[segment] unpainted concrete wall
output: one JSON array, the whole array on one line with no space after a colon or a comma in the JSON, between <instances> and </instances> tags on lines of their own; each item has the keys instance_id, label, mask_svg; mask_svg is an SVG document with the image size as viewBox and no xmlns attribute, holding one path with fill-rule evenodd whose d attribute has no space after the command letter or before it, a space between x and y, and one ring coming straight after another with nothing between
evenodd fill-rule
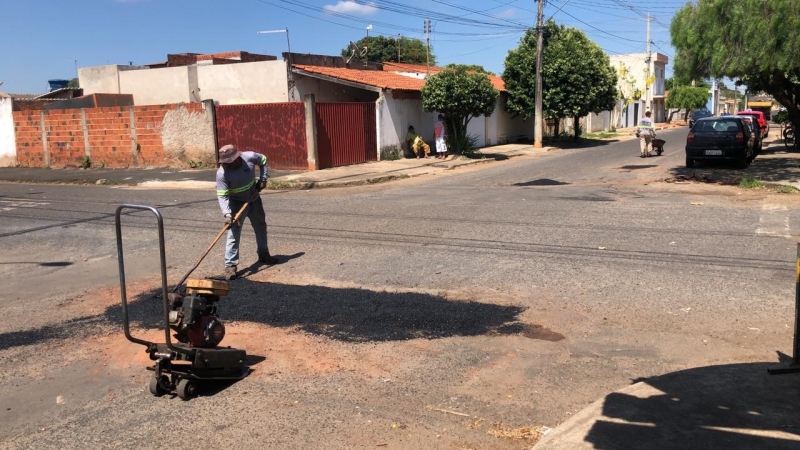
<instances>
[{"instance_id":1,"label":"unpainted concrete wall","mask_svg":"<svg viewBox=\"0 0 800 450\"><path fill-rule=\"evenodd\" d=\"M124 71L119 72L119 85L120 93L133 94L135 105L154 105L198 101L200 100L191 95L190 71L195 73L196 67L181 67Z\"/></svg>"},{"instance_id":2,"label":"unpainted concrete wall","mask_svg":"<svg viewBox=\"0 0 800 450\"><path fill-rule=\"evenodd\" d=\"M203 111L190 110L182 107L167 112L162 121L161 140L166 158L177 161L201 161L205 163L211 163L215 162L214 124L211 115Z\"/></svg>"},{"instance_id":3,"label":"unpainted concrete wall","mask_svg":"<svg viewBox=\"0 0 800 450\"><path fill-rule=\"evenodd\" d=\"M85 95L96 93L112 93L116 94L120 93L119 74L120 71L117 65L108 65L104 66L88 67L78 69L79 83Z\"/></svg>"},{"instance_id":4,"label":"unpainted concrete wall","mask_svg":"<svg viewBox=\"0 0 800 450\"><path fill-rule=\"evenodd\" d=\"M218 105L288 102L286 72L287 68L284 61L264 61L260 62L197 66L197 81L201 101L213 99Z\"/></svg>"}]
</instances>

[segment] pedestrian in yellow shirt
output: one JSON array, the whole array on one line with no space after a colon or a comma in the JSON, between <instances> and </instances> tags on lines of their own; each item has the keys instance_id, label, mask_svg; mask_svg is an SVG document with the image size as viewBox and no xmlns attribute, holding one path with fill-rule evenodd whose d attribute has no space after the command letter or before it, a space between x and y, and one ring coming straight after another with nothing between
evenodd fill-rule
<instances>
[{"instance_id":1,"label":"pedestrian in yellow shirt","mask_svg":"<svg viewBox=\"0 0 800 450\"><path fill-rule=\"evenodd\" d=\"M406 141L418 159L421 158L420 149L424 150L425 158L429 158L430 149L429 145L417 134L416 134L413 126L409 126L408 131L406 138Z\"/></svg>"}]
</instances>

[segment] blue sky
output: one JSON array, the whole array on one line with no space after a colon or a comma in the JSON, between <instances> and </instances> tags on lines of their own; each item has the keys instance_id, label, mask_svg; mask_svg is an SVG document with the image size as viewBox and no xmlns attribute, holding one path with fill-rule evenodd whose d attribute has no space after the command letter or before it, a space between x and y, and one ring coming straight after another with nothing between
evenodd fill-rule
<instances>
[{"instance_id":1,"label":"blue sky","mask_svg":"<svg viewBox=\"0 0 800 450\"><path fill-rule=\"evenodd\" d=\"M258 35L257 31L289 27L293 52L339 55L341 48L365 35L367 25L373 24L371 35L379 34L422 38L424 17L433 17L432 45L441 65L455 62L485 65L486 69L500 73L507 50L516 46L524 26L535 24L536 1L532 0L387 0L262 0L0 0L0 71L1 91L19 93L38 93L46 91L46 80L53 78L71 78L75 76L75 59L80 67L117 63L143 64L165 60L166 54L187 52L208 53L238 50L278 55L287 49L284 34ZM667 29L674 11L686 2L681 0L567 0L547 0L545 14L559 22L582 29L606 51L616 53L644 52L646 23L642 16L650 11L657 18L652 23L653 50L673 56Z\"/></svg>"}]
</instances>

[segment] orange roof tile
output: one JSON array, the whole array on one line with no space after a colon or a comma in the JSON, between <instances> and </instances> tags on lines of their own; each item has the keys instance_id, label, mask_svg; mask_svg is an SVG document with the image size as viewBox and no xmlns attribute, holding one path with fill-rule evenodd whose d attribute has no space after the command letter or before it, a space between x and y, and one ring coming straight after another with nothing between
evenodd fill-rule
<instances>
[{"instance_id":1,"label":"orange roof tile","mask_svg":"<svg viewBox=\"0 0 800 450\"><path fill-rule=\"evenodd\" d=\"M419 91L424 84L424 80L401 75L392 72L388 72L373 70L363 70L347 68L341 68L301 65L294 65L295 68L311 73L322 75L362 84L386 89Z\"/></svg>"},{"instance_id":2,"label":"orange roof tile","mask_svg":"<svg viewBox=\"0 0 800 450\"><path fill-rule=\"evenodd\" d=\"M437 66L429 66L405 63L383 62L382 65L384 71L397 72L407 72L426 73L428 72L433 73L437 73L445 69Z\"/></svg>"},{"instance_id":3,"label":"orange roof tile","mask_svg":"<svg viewBox=\"0 0 800 450\"><path fill-rule=\"evenodd\" d=\"M419 68L425 69L425 66L391 63L394 66L404 66L393 70L384 67L383 71L346 68L328 67L296 64L292 67L311 73L376 87L384 89L397 90L420 91L426 80L398 74L397 71L415 71ZM506 91L502 78L495 76L489 76L494 87L501 91ZM444 69L431 67L432 71L438 72Z\"/></svg>"},{"instance_id":4,"label":"orange roof tile","mask_svg":"<svg viewBox=\"0 0 800 450\"><path fill-rule=\"evenodd\" d=\"M395 72L404 72L427 73L435 74L440 72L446 68L435 66L428 66L405 63L384 62L382 63L384 71ZM493 75L489 75L490 80L495 88L505 93L505 86L501 77Z\"/></svg>"}]
</instances>

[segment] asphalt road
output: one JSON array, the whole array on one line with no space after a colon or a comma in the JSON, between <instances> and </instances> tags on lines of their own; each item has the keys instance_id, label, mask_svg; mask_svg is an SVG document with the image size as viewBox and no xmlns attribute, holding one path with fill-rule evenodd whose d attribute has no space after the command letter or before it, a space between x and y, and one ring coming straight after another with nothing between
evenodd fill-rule
<instances>
[{"instance_id":1,"label":"asphalt road","mask_svg":"<svg viewBox=\"0 0 800 450\"><path fill-rule=\"evenodd\" d=\"M3 279L0 313L0 448L67 448L78 441L95 448L157 447L167 439L174 448L192 448L202 444L224 448L421 448L526 448L532 442L501 437L519 427L555 426L587 404L636 379L685 368L725 363L776 361L775 351L790 352L797 212L795 196L743 191L735 187L666 184L662 180L681 170L683 130L659 135L668 142L665 156L640 160L635 140L556 152L543 158L517 158L438 175L367 187L268 193L263 196L268 215L270 247L283 263L275 267L247 267L247 278L235 281L221 311L229 331L227 342L256 356L253 375L231 386L221 386L192 401L151 397L144 388L148 375L139 347L126 342L121 333L113 211L123 202L157 205L165 217L170 281L176 282L222 225L213 192L141 190L122 187L0 184L0 275ZM151 336L158 317L156 240L153 217L138 213L124 216L125 253L135 326ZM222 272L222 245L201 266L197 275L214 276ZM244 233L242 270L256 259L252 234Z\"/></svg>"}]
</instances>

